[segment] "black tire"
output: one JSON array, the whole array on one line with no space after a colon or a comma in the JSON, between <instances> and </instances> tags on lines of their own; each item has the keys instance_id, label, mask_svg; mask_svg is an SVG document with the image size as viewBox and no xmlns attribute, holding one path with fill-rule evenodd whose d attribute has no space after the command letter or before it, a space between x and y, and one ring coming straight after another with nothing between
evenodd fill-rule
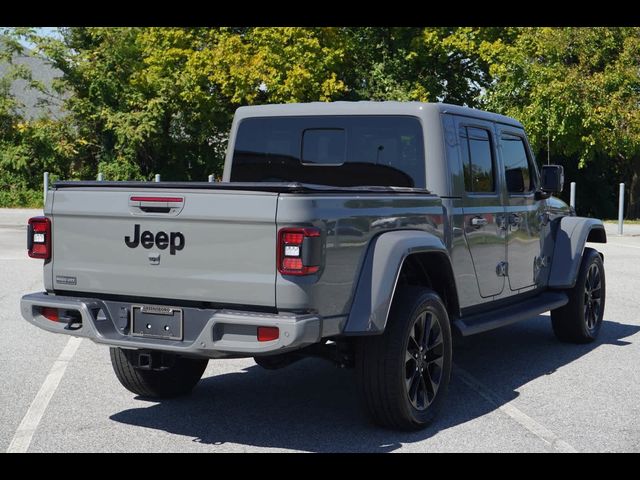
<instances>
[{"instance_id":1,"label":"black tire","mask_svg":"<svg viewBox=\"0 0 640 480\"><path fill-rule=\"evenodd\" d=\"M261 367L268 370L277 370L288 366L296 361L296 359L289 355L285 354L283 355L259 356L254 357L255 363Z\"/></svg>"},{"instance_id":2,"label":"black tire","mask_svg":"<svg viewBox=\"0 0 640 480\"><path fill-rule=\"evenodd\" d=\"M583 344L591 342L596 339L602 324L606 297L604 265L600 256L597 251L591 248L585 248L575 287L567 291L569 298L568 304L563 307L551 311L552 328L557 338L564 342Z\"/></svg>"},{"instance_id":3,"label":"black tire","mask_svg":"<svg viewBox=\"0 0 640 480\"><path fill-rule=\"evenodd\" d=\"M452 361L452 350L451 331L447 311L441 299L434 291L417 287L406 287L396 292L385 331L382 335L359 337L356 343L356 379L365 408L374 422L384 427L402 430L417 430L426 427L434 420L442 406L449 384ZM421 335L419 324L424 313L424 325L431 321L428 335ZM419 343L428 347L418 351ZM427 341L416 342L414 338L421 338Z\"/></svg>"},{"instance_id":4,"label":"black tire","mask_svg":"<svg viewBox=\"0 0 640 480\"><path fill-rule=\"evenodd\" d=\"M163 368L159 369L146 369L138 368L140 351L117 348L110 348L110 353L113 369L120 383L128 390L143 397L154 398L172 398L190 393L200 379L208 363L208 359L193 359L165 353L153 352L153 355L162 355Z\"/></svg>"}]
</instances>

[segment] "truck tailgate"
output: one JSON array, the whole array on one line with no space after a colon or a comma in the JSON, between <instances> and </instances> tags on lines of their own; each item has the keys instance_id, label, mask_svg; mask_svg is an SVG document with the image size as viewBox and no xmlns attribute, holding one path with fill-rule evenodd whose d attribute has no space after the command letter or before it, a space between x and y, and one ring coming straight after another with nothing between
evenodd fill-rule
<instances>
[{"instance_id":1,"label":"truck tailgate","mask_svg":"<svg viewBox=\"0 0 640 480\"><path fill-rule=\"evenodd\" d=\"M52 282L55 290L173 299L275 307L276 250L276 209L278 194L273 192L182 190L145 188L138 191L113 188L80 188L56 189L52 205L53 233Z\"/></svg>"}]
</instances>

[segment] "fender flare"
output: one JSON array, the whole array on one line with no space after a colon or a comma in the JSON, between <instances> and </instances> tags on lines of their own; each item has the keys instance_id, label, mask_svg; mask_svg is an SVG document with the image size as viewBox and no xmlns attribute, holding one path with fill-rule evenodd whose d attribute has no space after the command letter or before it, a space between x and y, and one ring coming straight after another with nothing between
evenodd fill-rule
<instances>
[{"instance_id":1,"label":"fender flare","mask_svg":"<svg viewBox=\"0 0 640 480\"><path fill-rule=\"evenodd\" d=\"M606 233L602 221L597 218L573 217L561 217L555 234L553 255L548 284L549 288L560 289L574 288L577 278L578 272L587 240L606 244Z\"/></svg>"},{"instance_id":2,"label":"fender flare","mask_svg":"<svg viewBox=\"0 0 640 480\"><path fill-rule=\"evenodd\" d=\"M383 233L376 237L370 242L360 273L348 318L343 331L343 335L373 335L383 333L385 328L393 297L400 272L405 259L412 254L434 252L445 254L450 266L450 261L448 251L440 238L432 234L419 230L402 230Z\"/></svg>"}]
</instances>

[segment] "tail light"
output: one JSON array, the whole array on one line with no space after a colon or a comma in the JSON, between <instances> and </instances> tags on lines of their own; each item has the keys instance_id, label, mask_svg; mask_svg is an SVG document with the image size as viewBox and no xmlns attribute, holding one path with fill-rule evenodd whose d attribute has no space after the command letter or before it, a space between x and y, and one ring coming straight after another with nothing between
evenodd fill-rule
<instances>
[{"instance_id":1,"label":"tail light","mask_svg":"<svg viewBox=\"0 0 640 480\"><path fill-rule=\"evenodd\" d=\"M46 318L51 321L53 321L58 322L60 318L59 317L59 311L57 308L47 307L42 307L40 313Z\"/></svg>"},{"instance_id":2,"label":"tail light","mask_svg":"<svg viewBox=\"0 0 640 480\"><path fill-rule=\"evenodd\" d=\"M257 327L257 338L259 342L263 342L277 340L279 337L279 327Z\"/></svg>"},{"instance_id":3,"label":"tail light","mask_svg":"<svg viewBox=\"0 0 640 480\"><path fill-rule=\"evenodd\" d=\"M321 243L320 230L316 228L282 228L278 234L278 248L277 263L278 271L284 275L307 275L315 273L319 271L321 262Z\"/></svg>"},{"instance_id":4,"label":"tail light","mask_svg":"<svg viewBox=\"0 0 640 480\"><path fill-rule=\"evenodd\" d=\"M28 234L27 238L28 254L30 258L38 258L48 260L51 256L51 223L49 219L45 217L33 217L28 220Z\"/></svg>"}]
</instances>

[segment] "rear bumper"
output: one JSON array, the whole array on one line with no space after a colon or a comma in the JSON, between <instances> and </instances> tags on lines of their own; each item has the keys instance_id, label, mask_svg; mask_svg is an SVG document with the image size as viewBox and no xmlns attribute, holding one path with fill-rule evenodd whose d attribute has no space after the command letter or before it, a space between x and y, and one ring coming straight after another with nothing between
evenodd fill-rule
<instances>
[{"instance_id":1,"label":"rear bumper","mask_svg":"<svg viewBox=\"0 0 640 480\"><path fill-rule=\"evenodd\" d=\"M279 353L304 347L321 341L322 319L318 315L268 314L242 311L203 309L182 307L184 314L184 338L180 341L129 336L129 315L131 304L88 298L51 295L42 292L24 295L21 300L21 313L27 321L47 331L91 339L96 343L122 348L159 350L192 356L213 358L234 355L254 356L262 354ZM40 314L41 307L58 308L80 313L81 323L70 328L66 322L50 321ZM259 326L279 327L279 339L259 343L256 334Z\"/></svg>"}]
</instances>

